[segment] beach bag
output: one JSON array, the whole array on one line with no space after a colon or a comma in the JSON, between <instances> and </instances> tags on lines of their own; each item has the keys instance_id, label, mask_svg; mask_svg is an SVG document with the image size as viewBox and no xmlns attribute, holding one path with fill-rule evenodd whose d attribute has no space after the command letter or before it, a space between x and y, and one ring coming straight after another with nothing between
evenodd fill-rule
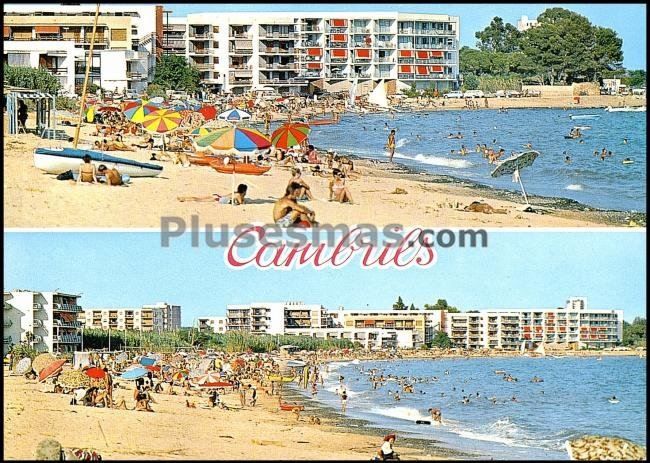
<instances>
[{"instance_id":1,"label":"beach bag","mask_svg":"<svg viewBox=\"0 0 650 463\"><path fill-rule=\"evenodd\" d=\"M74 178L72 170L68 170L68 171L62 173L56 176L57 180L73 180Z\"/></svg>"}]
</instances>

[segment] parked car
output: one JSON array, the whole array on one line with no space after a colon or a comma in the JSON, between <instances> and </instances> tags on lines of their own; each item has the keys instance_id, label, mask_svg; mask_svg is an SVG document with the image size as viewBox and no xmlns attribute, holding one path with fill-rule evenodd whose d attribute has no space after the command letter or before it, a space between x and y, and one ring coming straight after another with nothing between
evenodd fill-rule
<instances>
[{"instance_id":1,"label":"parked car","mask_svg":"<svg viewBox=\"0 0 650 463\"><path fill-rule=\"evenodd\" d=\"M495 92L495 97L500 98L502 98L506 96L506 92L503 90L499 90Z\"/></svg>"},{"instance_id":2,"label":"parked car","mask_svg":"<svg viewBox=\"0 0 650 463\"><path fill-rule=\"evenodd\" d=\"M484 92L480 90L467 90L464 95L465 98L484 98L485 96Z\"/></svg>"},{"instance_id":3,"label":"parked car","mask_svg":"<svg viewBox=\"0 0 650 463\"><path fill-rule=\"evenodd\" d=\"M510 90L506 91L506 97L511 98L517 98L521 97L521 92L513 90Z\"/></svg>"},{"instance_id":4,"label":"parked car","mask_svg":"<svg viewBox=\"0 0 650 463\"><path fill-rule=\"evenodd\" d=\"M460 99L464 97L464 96L463 92L459 91L453 91L444 95L445 98L458 98Z\"/></svg>"}]
</instances>

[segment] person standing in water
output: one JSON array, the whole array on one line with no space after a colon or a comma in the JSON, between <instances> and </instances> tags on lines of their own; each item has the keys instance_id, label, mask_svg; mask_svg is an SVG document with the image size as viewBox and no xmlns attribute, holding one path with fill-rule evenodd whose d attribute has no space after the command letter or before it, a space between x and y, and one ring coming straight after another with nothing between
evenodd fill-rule
<instances>
[{"instance_id":1,"label":"person standing in water","mask_svg":"<svg viewBox=\"0 0 650 463\"><path fill-rule=\"evenodd\" d=\"M389 160L392 164L395 150L396 143L395 138L395 129L392 129L388 137L386 148L388 149L389 153Z\"/></svg>"},{"instance_id":2,"label":"person standing in water","mask_svg":"<svg viewBox=\"0 0 650 463\"><path fill-rule=\"evenodd\" d=\"M348 398L346 390L344 389L341 394L341 401L342 413L344 413L346 412L347 404L347 400Z\"/></svg>"}]
</instances>

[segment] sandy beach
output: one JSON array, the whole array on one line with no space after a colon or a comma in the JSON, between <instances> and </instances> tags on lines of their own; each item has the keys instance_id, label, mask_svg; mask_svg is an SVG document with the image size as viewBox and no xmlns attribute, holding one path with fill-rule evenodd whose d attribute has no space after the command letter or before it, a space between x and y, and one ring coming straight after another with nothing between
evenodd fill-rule
<instances>
[{"instance_id":1,"label":"sandy beach","mask_svg":"<svg viewBox=\"0 0 650 463\"><path fill-rule=\"evenodd\" d=\"M60 181L33 166L33 150L38 147L58 147L71 146L71 142L43 140L32 134L6 136L4 140L4 164L5 226L11 228L160 228L161 217L180 217L190 226L192 216L198 216L200 228L207 224L235 226L244 223L271 224L273 203L281 197L291 176L288 168L275 166L264 176L238 176L235 182L249 184L248 204L236 207L214 203L178 201L179 196L205 196L231 193L232 176L218 173L211 168L198 166L183 167L170 161L152 162L163 166L163 173L155 178L134 178L129 186L109 188L103 185L78 185L72 181ZM349 183L355 205L328 202L328 179L314 176L305 171L303 177L311 187L315 199L306 205L316 212L316 219L322 224L372 224L378 226L398 223L405 226L446 227L532 227L541 228L625 226L645 223L645 213L639 218L626 213L596 211L580 205L569 207L560 205L561 201L532 197L531 204L545 206L543 214L525 213L523 199L520 194L503 192L437 176L410 172L398 165L374 164L360 160L354 168L362 175ZM472 201L483 201L498 209L505 209L505 214L488 214L462 211ZM114 151L110 154L149 163L151 151L139 150L135 152ZM94 125L83 124L80 144L92 145ZM66 134L74 135L74 127L65 127ZM136 139L125 139L126 144Z\"/></svg>"},{"instance_id":2,"label":"sandy beach","mask_svg":"<svg viewBox=\"0 0 650 463\"><path fill-rule=\"evenodd\" d=\"M321 418L322 425L309 424L306 411L298 423L291 412L277 411L277 399L260 396L256 407L237 410L186 408L185 397L157 394L152 413L68 405L72 396L41 392L44 385L26 381L23 376L9 376L5 367L4 378L4 454L6 459L33 459L36 444L43 439L54 438L65 447L89 448L98 451L104 459L130 459L134 460L157 459L244 459L369 460L380 447L382 439L380 435L358 434L336 429L331 419ZM432 459L436 456L415 448L406 447L398 441L396 449L402 457L412 460ZM117 399L124 397L129 407L133 408L132 389L118 389L115 393ZM223 400L229 406L238 404L237 393L224 395ZM197 406L207 403L207 399L192 397Z\"/></svg>"}]
</instances>

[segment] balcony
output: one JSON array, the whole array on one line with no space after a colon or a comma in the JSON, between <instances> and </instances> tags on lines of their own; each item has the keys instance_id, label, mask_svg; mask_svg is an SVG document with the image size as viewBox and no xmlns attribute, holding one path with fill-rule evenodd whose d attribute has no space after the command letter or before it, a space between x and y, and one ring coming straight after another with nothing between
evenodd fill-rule
<instances>
[{"instance_id":1,"label":"balcony","mask_svg":"<svg viewBox=\"0 0 650 463\"><path fill-rule=\"evenodd\" d=\"M347 42L332 42L326 46L328 47L326 48L348 48L348 46Z\"/></svg>"},{"instance_id":2,"label":"balcony","mask_svg":"<svg viewBox=\"0 0 650 463\"><path fill-rule=\"evenodd\" d=\"M67 75L68 69L69 68L63 67L55 67L51 66L53 67L46 67L47 71L54 75L60 76L64 76Z\"/></svg>"},{"instance_id":3,"label":"balcony","mask_svg":"<svg viewBox=\"0 0 650 463\"><path fill-rule=\"evenodd\" d=\"M322 33L322 29L318 26L306 26L304 27L303 27L301 32L306 33Z\"/></svg>"},{"instance_id":4,"label":"balcony","mask_svg":"<svg viewBox=\"0 0 650 463\"><path fill-rule=\"evenodd\" d=\"M187 42L183 39L169 39L163 38L163 48L185 48Z\"/></svg>"},{"instance_id":5,"label":"balcony","mask_svg":"<svg viewBox=\"0 0 650 463\"><path fill-rule=\"evenodd\" d=\"M126 75L127 75L127 79L139 80L143 79L147 77L145 74L138 72L127 72Z\"/></svg>"},{"instance_id":6,"label":"balcony","mask_svg":"<svg viewBox=\"0 0 650 463\"><path fill-rule=\"evenodd\" d=\"M8 336L3 338L4 344L12 344L12 337L10 336Z\"/></svg>"},{"instance_id":7,"label":"balcony","mask_svg":"<svg viewBox=\"0 0 650 463\"><path fill-rule=\"evenodd\" d=\"M190 49L189 52L190 55L206 55L210 54L209 48L193 48L195 49Z\"/></svg>"},{"instance_id":8,"label":"balcony","mask_svg":"<svg viewBox=\"0 0 650 463\"><path fill-rule=\"evenodd\" d=\"M395 49L396 47L395 43L393 42L376 42L375 46L376 48L387 49Z\"/></svg>"},{"instance_id":9,"label":"balcony","mask_svg":"<svg viewBox=\"0 0 650 463\"><path fill-rule=\"evenodd\" d=\"M34 303L33 306L33 310L41 310L43 309L43 305L39 303ZM56 303L54 308L56 309L57 304Z\"/></svg>"},{"instance_id":10,"label":"balcony","mask_svg":"<svg viewBox=\"0 0 650 463\"><path fill-rule=\"evenodd\" d=\"M210 63L195 63L194 66L195 67L199 70L204 71L208 71L213 69L214 68L214 64Z\"/></svg>"},{"instance_id":11,"label":"balcony","mask_svg":"<svg viewBox=\"0 0 650 463\"><path fill-rule=\"evenodd\" d=\"M196 41L197 40L208 40L213 38L214 34L212 33L204 33L198 34L190 32L190 40Z\"/></svg>"},{"instance_id":12,"label":"balcony","mask_svg":"<svg viewBox=\"0 0 650 463\"><path fill-rule=\"evenodd\" d=\"M252 79L244 79L236 80L230 79L229 82L230 85L251 85L252 83Z\"/></svg>"},{"instance_id":13,"label":"balcony","mask_svg":"<svg viewBox=\"0 0 650 463\"><path fill-rule=\"evenodd\" d=\"M67 335L58 335L52 336L53 340L54 341L58 343L76 344L80 344L81 342L81 337L77 335L69 335L65 334Z\"/></svg>"},{"instance_id":14,"label":"balcony","mask_svg":"<svg viewBox=\"0 0 650 463\"><path fill-rule=\"evenodd\" d=\"M390 27L375 27L375 34L394 34L394 32L392 32Z\"/></svg>"},{"instance_id":15,"label":"balcony","mask_svg":"<svg viewBox=\"0 0 650 463\"><path fill-rule=\"evenodd\" d=\"M72 304L62 304L54 303L54 311L65 312L80 312L82 311L82 307L78 305Z\"/></svg>"},{"instance_id":16,"label":"balcony","mask_svg":"<svg viewBox=\"0 0 650 463\"><path fill-rule=\"evenodd\" d=\"M66 328L80 328L82 325L81 321L67 322L60 320L56 319L54 320L53 321L53 326L57 327ZM110 323L114 323L113 321Z\"/></svg>"},{"instance_id":17,"label":"balcony","mask_svg":"<svg viewBox=\"0 0 650 463\"><path fill-rule=\"evenodd\" d=\"M285 33L261 31L259 35L260 39L266 39L289 40L294 40L298 38L298 34L294 32Z\"/></svg>"},{"instance_id":18,"label":"balcony","mask_svg":"<svg viewBox=\"0 0 650 463\"><path fill-rule=\"evenodd\" d=\"M365 27L352 27L352 33L355 34L370 34L371 32L369 27L367 26L363 26Z\"/></svg>"}]
</instances>

